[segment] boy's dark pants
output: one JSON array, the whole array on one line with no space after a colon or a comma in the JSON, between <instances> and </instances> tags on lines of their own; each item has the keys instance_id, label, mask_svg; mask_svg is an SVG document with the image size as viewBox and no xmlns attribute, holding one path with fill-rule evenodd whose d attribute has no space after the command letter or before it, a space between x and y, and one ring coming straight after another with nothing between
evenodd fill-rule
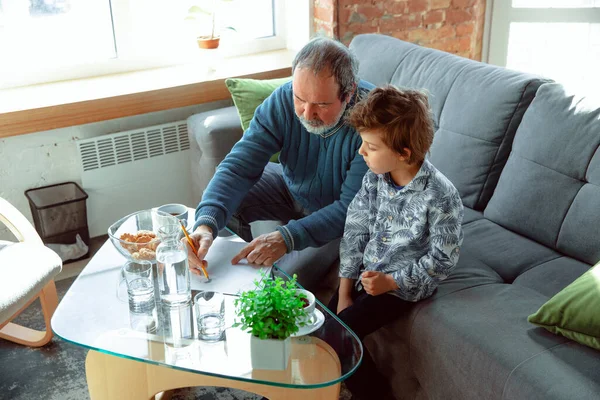
<instances>
[{"instance_id":1,"label":"boy's dark pants","mask_svg":"<svg viewBox=\"0 0 600 400\"><path fill-rule=\"evenodd\" d=\"M383 294L376 296L371 296L363 290L358 291L354 289L352 295L353 305L340 312L338 317L355 332L363 344L363 358L361 364L354 374L345 381L347 387L357 399L386 399L391 398L391 390L386 380L379 372L370 354L364 345L364 338L381 327L393 321L408 311L413 304L390 294ZM329 309L333 312L337 312L338 291L329 302Z\"/></svg>"}]
</instances>

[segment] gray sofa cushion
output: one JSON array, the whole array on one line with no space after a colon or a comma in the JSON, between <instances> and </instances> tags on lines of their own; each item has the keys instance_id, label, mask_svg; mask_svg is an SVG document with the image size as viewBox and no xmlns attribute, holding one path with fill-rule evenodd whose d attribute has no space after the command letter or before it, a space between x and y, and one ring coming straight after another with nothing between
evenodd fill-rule
<instances>
[{"instance_id":1,"label":"gray sofa cushion","mask_svg":"<svg viewBox=\"0 0 600 400\"><path fill-rule=\"evenodd\" d=\"M213 175L217 166L229 152L234 144L241 139L243 132L236 108L232 106L201 113L190 116L187 121L189 138L192 152L190 159L192 175L192 189L194 204L198 204L201 199L203 192Z\"/></svg>"},{"instance_id":2,"label":"gray sofa cushion","mask_svg":"<svg viewBox=\"0 0 600 400\"><path fill-rule=\"evenodd\" d=\"M559 234L556 246L558 250L588 263L593 264L600 259L600 235L597 234L600 229L600 178L582 186L580 190L575 197L571 206L567 212ZM596 162L596 165L590 163L589 172L594 168L600 172L600 162ZM600 152L597 152L595 158L600 160Z\"/></svg>"},{"instance_id":3,"label":"gray sofa cushion","mask_svg":"<svg viewBox=\"0 0 600 400\"><path fill-rule=\"evenodd\" d=\"M520 275L527 270L541 264L560 257L559 253L532 240L510 231L486 219L482 219L471 223L463 227L464 241L461 250L461 259L465 252L469 252L475 257L497 273L507 283L511 283Z\"/></svg>"},{"instance_id":4,"label":"gray sofa cushion","mask_svg":"<svg viewBox=\"0 0 600 400\"><path fill-rule=\"evenodd\" d=\"M515 378L510 375L520 364L555 346L569 340L528 324L526 316L536 311L548 298L530 289L507 284L492 284L470 288L452 293L421 308L413 323L410 341L410 361L417 377L430 399L502 399L505 384ZM524 371L522 381L527 382L537 371ZM535 395L531 397L523 396L517 390L514 399L529 399L544 398ZM571 365L563 365L564 371L579 368L576 363ZM600 369L600 358L595 363Z\"/></svg>"},{"instance_id":5,"label":"gray sofa cushion","mask_svg":"<svg viewBox=\"0 0 600 400\"><path fill-rule=\"evenodd\" d=\"M464 207L463 225L467 224L480 219L484 218L483 216L483 212L477 211L474 210L468 207Z\"/></svg>"},{"instance_id":6,"label":"gray sofa cushion","mask_svg":"<svg viewBox=\"0 0 600 400\"><path fill-rule=\"evenodd\" d=\"M599 353L595 350L570 341L551 348L523 362L513 370L509 379L504 388L503 399L509 400L534 399L598 399L600 392L600 383L598 371L599 367Z\"/></svg>"},{"instance_id":7,"label":"gray sofa cushion","mask_svg":"<svg viewBox=\"0 0 600 400\"><path fill-rule=\"evenodd\" d=\"M441 282L431 298L432 300L441 298L455 292L478 286L502 283L505 281L494 269L487 265L468 249L463 248L457 265L448 278Z\"/></svg>"},{"instance_id":8,"label":"gray sofa cushion","mask_svg":"<svg viewBox=\"0 0 600 400\"><path fill-rule=\"evenodd\" d=\"M589 269L590 265L568 257L561 257L541 264L530 269L520 275L514 280L513 284L530 288L548 297L552 297L574 281Z\"/></svg>"},{"instance_id":9,"label":"gray sofa cushion","mask_svg":"<svg viewBox=\"0 0 600 400\"><path fill-rule=\"evenodd\" d=\"M497 189L484 213L485 217L561 252L590 264L600 259L600 236L598 232L600 225L600 158L598 151L600 144L599 126L600 106L592 107L583 100L567 95L560 84L545 84L540 89L531 106L527 111L517 132L510 157L499 181Z\"/></svg>"},{"instance_id":10,"label":"gray sofa cushion","mask_svg":"<svg viewBox=\"0 0 600 400\"><path fill-rule=\"evenodd\" d=\"M543 81L535 77L457 57L444 52L428 49L381 35L360 35L354 38L350 46L360 60L359 76L377 85L389 83L402 87L425 89L429 92L437 131L431 151L430 161L451 180L460 192L464 205L479 211L484 209L496 186L501 171L506 162L515 132L525 110L532 100L537 89Z\"/></svg>"}]
</instances>

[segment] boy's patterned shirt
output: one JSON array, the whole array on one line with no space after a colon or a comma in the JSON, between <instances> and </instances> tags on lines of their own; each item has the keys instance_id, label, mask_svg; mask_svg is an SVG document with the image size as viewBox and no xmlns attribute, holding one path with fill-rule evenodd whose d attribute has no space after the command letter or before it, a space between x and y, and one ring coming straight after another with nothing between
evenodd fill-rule
<instances>
[{"instance_id":1,"label":"boy's patterned shirt","mask_svg":"<svg viewBox=\"0 0 600 400\"><path fill-rule=\"evenodd\" d=\"M415 302L432 295L439 282L448 276L457 263L463 238L462 226L463 206L458 192L451 182L426 159L417 174L410 183L400 190L396 189L386 175L377 175L370 171L364 176L362 186L348 208L344 234L340 246L340 278L359 279L362 270L373 270L392 275L400 289L391 293L405 300Z\"/></svg>"}]
</instances>

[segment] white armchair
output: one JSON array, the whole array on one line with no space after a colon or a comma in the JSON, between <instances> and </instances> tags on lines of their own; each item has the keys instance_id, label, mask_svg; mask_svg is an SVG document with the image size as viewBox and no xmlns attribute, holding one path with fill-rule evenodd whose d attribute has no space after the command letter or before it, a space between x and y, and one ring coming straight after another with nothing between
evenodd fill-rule
<instances>
[{"instance_id":1,"label":"white armchair","mask_svg":"<svg viewBox=\"0 0 600 400\"><path fill-rule=\"evenodd\" d=\"M4 199L0 197L0 220L17 238L18 242L6 242L0 241L0 338L17 343L34 347L43 346L51 340L53 335L50 324L51 318L58 304L58 301L54 278L62 270L62 261L57 254L45 246L33 226L17 209ZM10 322L39 297L46 326L46 331L40 331Z\"/></svg>"}]
</instances>

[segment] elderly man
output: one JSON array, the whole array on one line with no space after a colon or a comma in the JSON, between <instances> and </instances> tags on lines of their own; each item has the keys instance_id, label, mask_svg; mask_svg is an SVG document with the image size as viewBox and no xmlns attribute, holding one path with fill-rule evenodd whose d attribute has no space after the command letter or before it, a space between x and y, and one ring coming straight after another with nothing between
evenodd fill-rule
<instances>
[{"instance_id":1,"label":"elderly man","mask_svg":"<svg viewBox=\"0 0 600 400\"><path fill-rule=\"evenodd\" d=\"M257 109L248 129L219 166L196 210L194 231L191 236L199 250L197 256L191 256L191 266L196 267L206 254L219 230L227 226L249 243L232 261L234 265L244 258L256 265L271 265L287 253L299 251L291 262L277 264L290 273L297 273L301 283L311 285L326 273L326 268L338 257L338 240L342 235L348 206L358 190L367 168L362 157L357 152L361 144L361 139L354 129L346 124L344 116L349 109L374 86L357 78L358 62L348 49L340 43L326 38L316 38L309 42L296 56L292 65L293 80L277 89ZM261 220L283 221L284 225L277 227L275 231L253 238L249 223ZM321 265L302 265L304 252L322 252L318 256ZM280 164L269 163L270 156L280 151Z\"/></svg>"}]
</instances>

